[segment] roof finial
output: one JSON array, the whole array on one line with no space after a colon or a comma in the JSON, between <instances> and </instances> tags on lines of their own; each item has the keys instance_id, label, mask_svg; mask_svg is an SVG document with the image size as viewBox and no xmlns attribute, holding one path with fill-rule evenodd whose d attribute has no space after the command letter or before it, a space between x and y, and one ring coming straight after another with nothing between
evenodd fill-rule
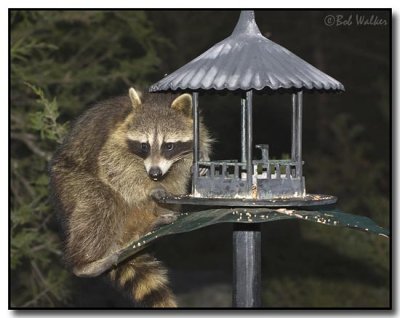
<instances>
[{"instance_id":1,"label":"roof finial","mask_svg":"<svg viewBox=\"0 0 400 318\"><path fill-rule=\"evenodd\" d=\"M233 35L237 35L243 33L245 33L249 35L261 35L261 33L255 21L255 17L254 12L253 10L242 10L237 24L232 34Z\"/></svg>"}]
</instances>

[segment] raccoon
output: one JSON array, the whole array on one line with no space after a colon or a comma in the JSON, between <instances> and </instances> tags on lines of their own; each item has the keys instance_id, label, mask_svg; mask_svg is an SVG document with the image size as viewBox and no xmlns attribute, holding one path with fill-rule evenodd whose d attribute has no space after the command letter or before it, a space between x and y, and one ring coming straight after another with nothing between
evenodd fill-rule
<instances>
[{"instance_id":1,"label":"raccoon","mask_svg":"<svg viewBox=\"0 0 400 318\"><path fill-rule=\"evenodd\" d=\"M108 276L121 290L125 290L135 303L147 307L177 307L176 299L168 286L167 272L163 265L152 256L147 254L135 256L109 270L115 263L118 257L118 250L160 225L172 222L176 217L179 207L165 208L154 202L150 196L151 191L160 187L171 193L186 194L193 158L192 147L193 137L192 100L189 94L177 95L159 93L141 94L131 87L129 94L97 104L83 114L76 122L64 142L56 152L50 164L50 190L61 222L64 235L64 252L66 263L77 276L85 277L96 276L106 272ZM209 156L211 139L205 126L201 121L200 154L206 160Z\"/></svg>"}]
</instances>

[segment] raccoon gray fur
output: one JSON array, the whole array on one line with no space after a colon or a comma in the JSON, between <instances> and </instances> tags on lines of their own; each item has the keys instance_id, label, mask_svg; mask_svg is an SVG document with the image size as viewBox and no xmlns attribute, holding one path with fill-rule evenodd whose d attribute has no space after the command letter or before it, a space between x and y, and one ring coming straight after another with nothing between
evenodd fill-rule
<instances>
[{"instance_id":1,"label":"raccoon gray fur","mask_svg":"<svg viewBox=\"0 0 400 318\"><path fill-rule=\"evenodd\" d=\"M120 289L127 291L133 301L147 307L177 307L176 300L168 285L167 272L163 265L152 256L144 254L132 258L109 270L118 258L117 251L126 246L128 242L137 239L161 224L169 223L176 219L176 211L167 210L154 202L149 195L152 190L160 186L172 193L181 194L186 193L193 159L192 148L193 127L191 94L176 96L161 93L140 95L131 87L128 96L119 97L97 104L87 111L77 120L68 136L53 157L50 167L50 188L62 225L65 245L64 252L66 262L77 276L96 276L105 272ZM200 150L201 156L205 159L209 157L211 139L206 128L201 122Z\"/></svg>"}]
</instances>

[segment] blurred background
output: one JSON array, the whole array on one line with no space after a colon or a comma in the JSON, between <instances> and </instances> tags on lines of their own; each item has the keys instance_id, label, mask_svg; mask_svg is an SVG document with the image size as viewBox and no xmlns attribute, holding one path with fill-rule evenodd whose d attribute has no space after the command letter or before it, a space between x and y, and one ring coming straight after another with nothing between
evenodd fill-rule
<instances>
[{"instance_id":1,"label":"blurred background","mask_svg":"<svg viewBox=\"0 0 400 318\"><path fill-rule=\"evenodd\" d=\"M10 134L11 142L10 157L10 239L11 307L127 307L132 306L100 278L78 279L64 269L55 213L49 203L47 166L52 154L67 132L70 122L94 103L106 98L126 94L131 86L143 89L185 64L213 45L231 34L239 16L239 11L34 11L11 10L9 14L10 28ZM390 11L341 11L255 10L256 20L263 35L281 45L344 84L346 92L337 94L306 93L304 97L303 154L307 192L335 195L339 197L338 207L345 212L367 216L383 227L390 228L391 154L391 108ZM390 303L390 239L344 228L330 227L303 221L289 220L262 224L262 290L263 306L271 307L388 307ZM221 224L200 230L161 239L148 248L169 267L172 286L182 307L227 307L231 306L232 258L232 224ZM270 144L270 155L275 158L288 157L290 152L291 96L287 94L257 94L254 98L254 142ZM213 159L236 159L240 153L240 101L237 95L213 94L200 97L200 106L206 123L216 140ZM324 22L329 14L353 24L328 26ZM387 22L377 25L356 25L360 17Z\"/></svg>"}]
</instances>

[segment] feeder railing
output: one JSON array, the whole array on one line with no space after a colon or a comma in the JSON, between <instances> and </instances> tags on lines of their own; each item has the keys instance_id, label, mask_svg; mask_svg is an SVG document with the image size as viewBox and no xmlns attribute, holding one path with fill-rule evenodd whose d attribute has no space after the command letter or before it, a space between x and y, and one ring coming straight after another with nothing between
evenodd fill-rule
<instances>
[{"instance_id":1,"label":"feeder railing","mask_svg":"<svg viewBox=\"0 0 400 318\"><path fill-rule=\"evenodd\" d=\"M198 178L208 178L212 179L216 178L237 179L245 180L247 173L247 164L236 160L220 160L222 161L198 162L197 171L199 171ZM267 161L253 160L253 176L259 179L291 179L299 177L298 170L299 172L298 162L291 160L269 160Z\"/></svg>"},{"instance_id":2,"label":"feeder railing","mask_svg":"<svg viewBox=\"0 0 400 318\"><path fill-rule=\"evenodd\" d=\"M291 179L299 177L299 166L298 162L291 160L269 160L265 162L253 160L253 165L254 169L253 174L256 178L261 179Z\"/></svg>"},{"instance_id":3,"label":"feeder railing","mask_svg":"<svg viewBox=\"0 0 400 318\"><path fill-rule=\"evenodd\" d=\"M212 179L216 178L237 179L242 179L243 173L246 172L246 163L242 163L235 160L222 160L224 161L201 162L198 163L198 170L200 174L199 177L203 177ZM244 175L244 179L246 178Z\"/></svg>"}]
</instances>

